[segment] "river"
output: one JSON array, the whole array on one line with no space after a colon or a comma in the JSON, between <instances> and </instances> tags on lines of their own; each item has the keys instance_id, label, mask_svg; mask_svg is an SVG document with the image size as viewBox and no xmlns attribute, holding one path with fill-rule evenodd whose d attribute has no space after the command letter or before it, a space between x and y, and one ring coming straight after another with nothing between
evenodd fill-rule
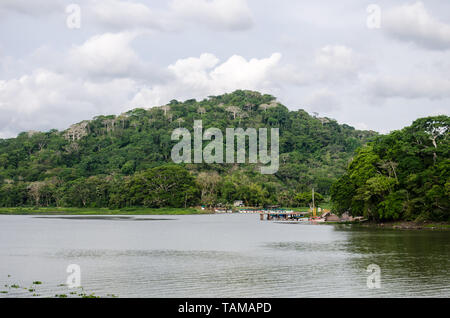
<instances>
[{"instance_id":1,"label":"river","mask_svg":"<svg viewBox=\"0 0 450 318\"><path fill-rule=\"evenodd\" d=\"M259 215L194 215L190 216L110 216L102 217L66 216L0 216L0 285L1 297L45 297L71 293L66 285L68 264L78 264L81 269L81 284L86 292L105 297L112 294L122 297L450 297L450 231L383 230L347 225L284 224L259 220ZM368 268L372 263L380 267L379 288L369 288L367 284ZM32 281L41 281L42 285L32 286ZM11 288L12 284L21 288ZM30 286L36 291L30 292Z\"/></svg>"}]
</instances>

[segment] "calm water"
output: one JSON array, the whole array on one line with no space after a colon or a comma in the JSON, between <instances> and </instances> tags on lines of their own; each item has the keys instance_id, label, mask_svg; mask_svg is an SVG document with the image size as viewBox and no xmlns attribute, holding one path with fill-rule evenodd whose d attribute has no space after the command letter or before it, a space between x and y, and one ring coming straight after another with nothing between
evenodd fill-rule
<instances>
[{"instance_id":1,"label":"calm water","mask_svg":"<svg viewBox=\"0 0 450 318\"><path fill-rule=\"evenodd\" d=\"M283 224L259 221L259 215L209 215L205 216L179 216L159 217L155 216L117 217L62 217L0 216L0 290L10 291L0 297L32 296L28 290L3 287L14 284L28 288L34 280L42 281L36 292L45 297L70 292L65 286L57 286L66 282L66 269L69 264L81 265L82 285L86 291L101 296L113 294L123 297L390 297L418 296L450 297L450 231L403 231L364 229L350 226ZM366 270L371 263L381 267L381 289L368 289L366 282L368 274Z\"/></svg>"}]
</instances>

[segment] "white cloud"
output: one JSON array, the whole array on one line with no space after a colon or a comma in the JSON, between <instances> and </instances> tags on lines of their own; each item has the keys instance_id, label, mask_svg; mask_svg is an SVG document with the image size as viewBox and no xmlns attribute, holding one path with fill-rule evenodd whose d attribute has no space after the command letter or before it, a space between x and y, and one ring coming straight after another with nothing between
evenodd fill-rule
<instances>
[{"instance_id":1,"label":"white cloud","mask_svg":"<svg viewBox=\"0 0 450 318\"><path fill-rule=\"evenodd\" d=\"M173 0L170 5L171 9L177 17L187 20L191 22L199 23L199 22L217 29L230 30L245 30L251 28L253 24L253 17L246 0Z\"/></svg>"},{"instance_id":2,"label":"white cloud","mask_svg":"<svg viewBox=\"0 0 450 318\"><path fill-rule=\"evenodd\" d=\"M248 61L244 58L238 55L235 55L231 57L225 62L214 69L211 73L211 77L214 84L222 89L230 91L239 87L252 89L260 87L262 88L270 86L272 84L271 71L278 66L282 56L280 53L274 53L269 58L259 59L252 59Z\"/></svg>"},{"instance_id":3,"label":"white cloud","mask_svg":"<svg viewBox=\"0 0 450 318\"><path fill-rule=\"evenodd\" d=\"M117 114L135 107L147 107L164 104L173 99L203 98L209 95L220 94L240 89L267 90L274 85L271 74L279 65L281 54L275 53L267 58L246 60L245 58L236 55L221 63L218 58L211 54L206 53L197 58L180 59L166 69L172 75L173 80L164 84L143 87L141 83L134 78L118 77L106 80L96 77L88 77L72 72L60 73L46 69L37 69L29 74L17 78L0 81L0 111L2 115L0 119L0 137L9 137L21 131L32 130L46 130L51 128L64 129L73 123L101 114ZM90 55L97 50L88 41L77 54L83 58L80 63L89 70L102 73L117 61L128 60L112 53L112 56ZM126 63L113 71L118 72L126 71L130 64ZM125 50L125 55L133 62L136 56ZM110 34L99 40L109 44Z\"/></svg>"},{"instance_id":4,"label":"white cloud","mask_svg":"<svg viewBox=\"0 0 450 318\"><path fill-rule=\"evenodd\" d=\"M174 80L164 85L157 85L151 88L143 88L135 97L132 104L136 106L148 107L165 103L174 98L184 99L191 98L202 98L209 95L215 95L239 89L266 90L275 85L271 75L274 70L279 67L279 63L281 59L281 54L275 53L268 58L247 60L241 56L235 55L231 57L226 61L221 64L218 58L211 54L206 53L197 58L192 58L182 59L171 65L168 68L174 76Z\"/></svg>"},{"instance_id":5,"label":"white cloud","mask_svg":"<svg viewBox=\"0 0 450 318\"><path fill-rule=\"evenodd\" d=\"M177 60L175 64L169 66L168 69L174 73L177 78L182 79L186 82L204 82L208 80L208 76L207 71L212 68L219 63L220 60L212 54L208 53L204 53L198 58L191 57L184 59Z\"/></svg>"},{"instance_id":6,"label":"white cloud","mask_svg":"<svg viewBox=\"0 0 450 318\"><path fill-rule=\"evenodd\" d=\"M351 76L355 75L358 71L361 65L360 57L350 48L346 46L342 45L327 45L318 50L316 54L315 61L315 65L321 73L323 78L333 78L337 77L341 80L343 76Z\"/></svg>"},{"instance_id":7,"label":"white cloud","mask_svg":"<svg viewBox=\"0 0 450 318\"><path fill-rule=\"evenodd\" d=\"M87 81L70 75L57 73L44 69L37 69L30 74L14 79L0 81L0 113L0 137L10 137L21 131L34 130L46 130L52 128L64 129L73 123L96 115L120 112L129 109L128 102L136 91L136 83L130 79L118 79L102 82Z\"/></svg>"},{"instance_id":8,"label":"white cloud","mask_svg":"<svg viewBox=\"0 0 450 318\"><path fill-rule=\"evenodd\" d=\"M404 5L392 8L382 15L382 28L390 35L403 41L412 42L420 46L430 49L442 50L443 49L450 49L450 25L442 22L432 16L427 10L422 2L415 2L417 3Z\"/></svg>"},{"instance_id":9,"label":"white cloud","mask_svg":"<svg viewBox=\"0 0 450 318\"><path fill-rule=\"evenodd\" d=\"M132 78L147 84L161 83L170 80L170 74L168 70L154 65L147 60L142 60L132 45L135 39L146 32L135 31L115 33L107 33L93 36L80 45L75 45L67 52L66 63L60 68L63 72L75 74L92 80L94 78L106 79L123 78Z\"/></svg>"},{"instance_id":10,"label":"white cloud","mask_svg":"<svg viewBox=\"0 0 450 318\"><path fill-rule=\"evenodd\" d=\"M93 36L81 45L73 47L69 53L69 63L76 69L80 69L92 75L111 76L125 76L135 69L140 63L138 56L130 45L139 33L136 32L124 32L120 33L109 33Z\"/></svg>"},{"instance_id":11,"label":"white cloud","mask_svg":"<svg viewBox=\"0 0 450 318\"><path fill-rule=\"evenodd\" d=\"M449 96L448 33L450 5L445 1L404 1L407 5L379 3L382 9L382 30L370 30L365 27L366 4L351 0L309 3L291 0L279 1L274 5L267 0L76 0L82 10L82 28L78 30L67 29L65 5L73 1L49 0L0 0L0 92L1 113L0 126L3 135L15 134L21 130L58 128L100 113L109 114L141 105L147 107L164 103L172 99L199 98L243 88L257 89L274 95L291 108L314 107L320 111L338 103L339 108L331 109L330 116L348 123L366 123L371 129L398 128L418 117L438 112L448 107ZM283 52L282 61L269 55L274 52ZM249 32L227 33L222 31L250 30ZM413 42L418 45L403 45L404 41ZM135 38L133 32L146 33ZM426 47L440 50L425 50L418 46ZM258 57L253 64L250 57ZM202 51L214 53L201 55ZM391 118L385 118L388 110Z\"/></svg>"}]
</instances>

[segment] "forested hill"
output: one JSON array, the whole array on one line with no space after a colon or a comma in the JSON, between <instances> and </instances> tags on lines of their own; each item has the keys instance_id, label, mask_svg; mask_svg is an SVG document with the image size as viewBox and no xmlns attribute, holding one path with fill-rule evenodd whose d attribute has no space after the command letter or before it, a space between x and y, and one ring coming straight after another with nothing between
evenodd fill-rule
<instances>
[{"instance_id":1,"label":"forested hill","mask_svg":"<svg viewBox=\"0 0 450 318\"><path fill-rule=\"evenodd\" d=\"M127 193L117 193L123 185L153 168L171 163L171 150L175 142L171 141L171 135L174 128L184 127L192 131L194 120L203 120L203 128L216 127L224 131L227 127L280 128L280 170L274 175L261 175L256 165L188 164L183 166L195 180L189 205L198 199L207 204L241 199L250 204L278 203L287 206L295 205L294 197L299 193L309 191L313 187L322 194L328 194L332 183L343 174L356 149L375 136L376 132L356 130L348 125L341 125L332 119L313 116L302 110L290 111L272 96L250 91L238 91L220 96L210 96L202 101L190 100L183 102L173 100L166 106L134 109L120 115L101 116L75 124L65 131L31 132L20 133L17 138L0 140L0 206L33 205L106 206L141 205L145 202L124 197ZM81 184L83 189L91 189L93 193L86 194L87 198L79 198ZM144 205L156 206L166 204L156 200Z\"/></svg>"},{"instance_id":2,"label":"forested hill","mask_svg":"<svg viewBox=\"0 0 450 318\"><path fill-rule=\"evenodd\" d=\"M332 197L335 212L349 212L355 215L364 215L368 218L375 220L450 221L450 117L444 115L418 119L411 126L387 135L379 136L372 142L361 148L349 166L347 171L332 187Z\"/></svg>"}]
</instances>

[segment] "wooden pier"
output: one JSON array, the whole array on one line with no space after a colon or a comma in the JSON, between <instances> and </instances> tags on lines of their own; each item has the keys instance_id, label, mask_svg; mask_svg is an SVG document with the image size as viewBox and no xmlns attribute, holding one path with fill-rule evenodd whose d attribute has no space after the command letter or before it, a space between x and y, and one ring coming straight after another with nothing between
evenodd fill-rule
<instances>
[{"instance_id":1,"label":"wooden pier","mask_svg":"<svg viewBox=\"0 0 450 318\"><path fill-rule=\"evenodd\" d=\"M310 217L310 212L302 212L282 211L264 211L260 212L260 219L261 221L268 220L266 221L279 220L283 220L285 221L290 220L294 220L309 219Z\"/></svg>"}]
</instances>

